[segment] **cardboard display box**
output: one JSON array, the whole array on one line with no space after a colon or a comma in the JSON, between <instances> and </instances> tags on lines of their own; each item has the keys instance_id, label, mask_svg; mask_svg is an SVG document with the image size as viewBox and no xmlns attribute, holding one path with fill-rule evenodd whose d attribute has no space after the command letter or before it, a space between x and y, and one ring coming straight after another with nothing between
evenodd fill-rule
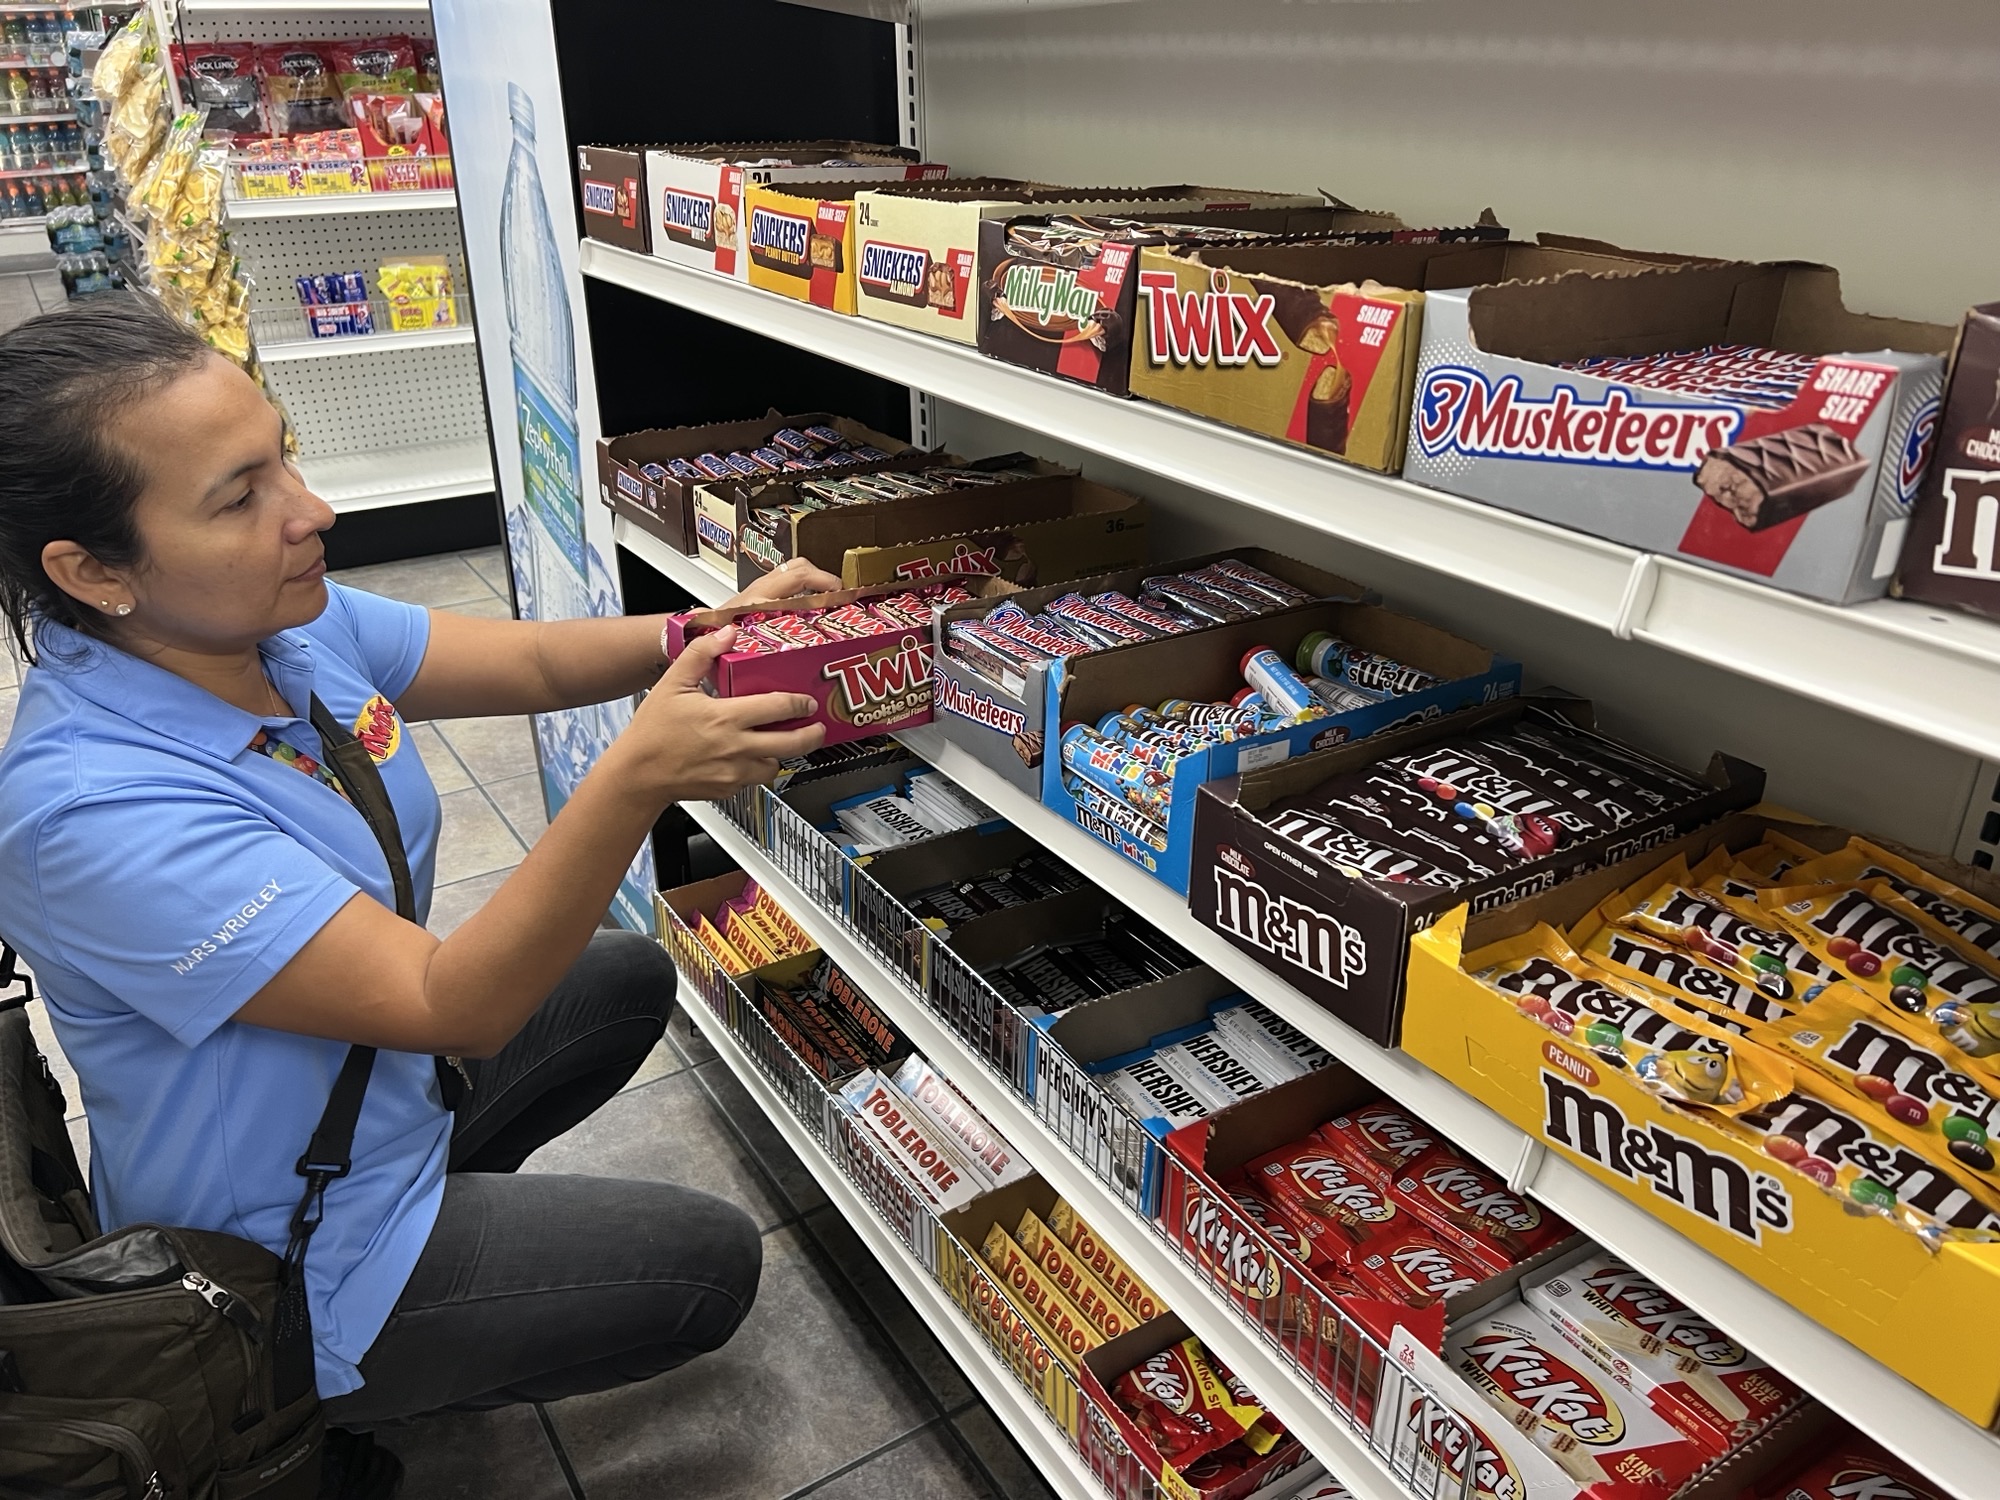
<instances>
[{"instance_id":1,"label":"cardboard display box","mask_svg":"<svg viewBox=\"0 0 2000 1500\"><path fill-rule=\"evenodd\" d=\"M1427 290L1545 277L1572 271L1614 273L1648 263L1575 250L1507 242L1445 243L1147 246L1139 252L1137 316L1130 375L1131 394L1336 456L1363 467L1394 474L1402 469Z\"/></svg>"},{"instance_id":2,"label":"cardboard display box","mask_svg":"<svg viewBox=\"0 0 2000 1500\"><path fill-rule=\"evenodd\" d=\"M922 627L913 627L762 654L731 650L717 660L712 676L715 692L728 698L780 691L810 695L818 704L814 713L769 728L793 728L816 722L825 726L827 743L839 743L927 723L931 716L929 641ZM735 622L740 615L767 611L768 604L677 613L668 617L668 657L674 660L696 636ZM785 603L792 608L826 608L883 597L903 591L893 586L799 596Z\"/></svg>"},{"instance_id":3,"label":"cardboard display box","mask_svg":"<svg viewBox=\"0 0 2000 1500\"><path fill-rule=\"evenodd\" d=\"M747 182L823 179L918 180L943 177L947 169L900 147L847 140L591 145L577 148L585 234L622 248L651 253L663 259L743 279L743 200Z\"/></svg>"},{"instance_id":4,"label":"cardboard display box","mask_svg":"<svg viewBox=\"0 0 2000 1500\"><path fill-rule=\"evenodd\" d=\"M943 650L950 623L980 620L1002 596L997 593L944 610L935 623L933 665L938 726L945 735L1019 789L1038 800L1042 793L1042 768L1046 747L1048 666L1023 666L998 681ZM1362 602L1374 598L1366 586L1263 548L1243 547L1083 578L1021 592L1016 601L1035 612L1049 601L1072 591L1088 595L1116 590L1136 598L1143 578L1191 571L1225 558L1239 559L1321 597Z\"/></svg>"},{"instance_id":5,"label":"cardboard display box","mask_svg":"<svg viewBox=\"0 0 2000 1500\"><path fill-rule=\"evenodd\" d=\"M1930 461L1920 447L1905 446L1903 480L1924 473L1895 589L1905 597L1952 606L2000 620L2000 302L1969 309L1958 333L1943 410L1937 422L1936 457Z\"/></svg>"},{"instance_id":6,"label":"cardboard display box","mask_svg":"<svg viewBox=\"0 0 2000 1500\"><path fill-rule=\"evenodd\" d=\"M1331 602L1295 606L1265 616L1069 659L1052 667L1045 707L1041 801L1180 893L1190 892L1190 865L1198 860L1197 787L1250 768L1270 767L1412 722L1426 726L1469 706L1509 699L1520 691L1521 665L1423 622L1372 604ZM1225 700L1245 687L1240 663L1250 651L1269 646L1290 664L1305 636L1320 630L1436 676L1437 686L1181 756L1169 772L1170 802L1165 824L1142 817L1115 823L1081 805L1064 784L1060 743L1065 727L1079 722L1091 725L1135 702L1155 704L1168 695L1199 701Z\"/></svg>"},{"instance_id":7,"label":"cardboard display box","mask_svg":"<svg viewBox=\"0 0 2000 1500\"><path fill-rule=\"evenodd\" d=\"M1035 475L988 486L816 511L779 524L776 559L754 558L740 541L750 510L790 502L793 486L782 482L728 492L709 489L697 510L705 551L722 526L721 506L730 500L736 545L735 576L746 588L784 557L805 556L852 587L864 587L864 580L912 584L949 573L1000 578L1017 586L1105 571L1135 562L1144 553L1147 507L1141 498L1037 461Z\"/></svg>"},{"instance_id":8,"label":"cardboard display box","mask_svg":"<svg viewBox=\"0 0 2000 1500\"><path fill-rule=\"evenodd\" d=\"M853 419L821 411L785 416L772 409L762 418L645 431L597 440L599 499L611 509L688 555L697 554L695 507L697 493L708 485L668 475L655 481L641 472L647 464L665 465L671 458L690 458L708 452L726 453L758 448L780 429L824 425L838 430L854 444L866 444L903 457L917 452L904 440L880 433ZM862 466L828 472L829 476L868 471ZM720 569L726 577L733 573L733 550L730 567Z\"/></svg>"},{"instance_id":9,"label":"cardboard display box","mask_svg":"<svg viewBox=\"0 0 2000 1500\"><path fill-rule=\"evenodd\" d=\"M1019 182L965 195L931 195L869 189L856 195L857 311L861 316L970 345L976 342L979 324L970 311L979 298L978 258L980 225L986 219L1033 213L1162 213L1227 208L1210 190L1185 187L1071 187ZM1293 216L1287 210L1273 209L1272 231L1285 229ZM1300 209L1296 214L1304 220L1317 210Z\"/></svg>"},{"instance_id":10,"label":"cardboard display box","mask_svg":"<svg viewBox=\"0 0 2000 1500\"><path fill-rule=\"evenodd\" d=\"M1899 554L1930 431L1951 331L1935 325L1859 315L1845 309L1835 271L1811 265L1712 263L1650 268L1631 276L1567 275L1467 289L1440 289L1428 295L1404 474L1411 480L1635 547L1680 558L1834 603L1848 603L1886 593ZM1642 356L1735 344L1805 356L1815 362L1796 396L1783 408L1605 378L1562 366L1592 356Z\"/></svg>"},{"instance_id":11,"label":"cardboard display box","mask_svg":"<svg viewBox=\"0 0 2000 1500\"><path fill-rule=\"evenodd\" d=\"M1518 700L1494 703L1209 783L1199 790L1191 842L1197 875L1189 885L1190 912L1380 1046L1396 1047L1402 1029L1405 969L1413 936L1469 903L1476 910L1502 905L1527 891L1568 889L1574 872L1598 858L1664 845L1759 800L1765 783L1762 769L1718 752L1701 777L1714 789L1691 803L1622 828L1613 840L1581 840L1564 846L1561 855L1491 881L1450 888L1352 878L1266 827L1260 816L1274 804L1338 774L1457 735L1509 725L1528 712L1558 712L1580 727L1589 728L1590 706L1573 700Z\"/></svg>"},{"instance_id":12,"label":"cardboard display box","mask_svg":"<svg viewBox=\"0 0 2000 1500\"><path fill-rule=\"evenodd\" d=\"M1748 811L1533 898L1472 915L1458 907L1415 938L1410 950L1402 1049L1628 1199L1973 1422L1990 1427L2000 1415L2000 1244L1925 1246L1916 1235L1877 1215L1856 1215L1839 1197L1642 1088L1623 1069L1607 1068L1580 1040L1564 1039L1461 971L1461 956L1546 922L1564 928L1582 919L1597 902L1633 885L1681 853L1696 862L1720 845L1739 851L1763 841L1769 829L1824 852L1843 847L1850 831L1800 822L1772 808ZM1892 851L1990 900L2000 898L1994 876L1937 856L1892 845ZM1863 1170L1882 1173L1885 1163L1869 1160Z\"/></svg>"},{"instance_id":13,"label":"cardboard display box","mask_svg":"<svg viewBox=\"0 0 2000 1500\"><path fill-rule=\"evenodd\" d=\"M1507 231L1491 221L1452 230L1412 230L1394 215L1353 209L1340 203L1265 200L1244 208L1209 208L1199 213L1134 218L1074 217L1058 221L1045 214L987 219L980 224L978 348L987 356L1065 378L1120 396L1129 394L1140 251L1147 246L1240 243L1296 235L1353 243L1365 242L1504 239Z\"/></svg>"},{"instance_id":14,"label":"cardboard display box","mask_svg":"<svg viewBox=\"0 0 2000 1500\"><path fill-rule=\"evenodd\" d=\"M867 879L851 881L850 917L877 954L905 974L920 989L926 988L924 931L900 902L912 892L978 877L1012 864L1041 846L1010 824L960 830L935 839L857 857L855 864L866 871Z\"/></svg>"}]
</instances>

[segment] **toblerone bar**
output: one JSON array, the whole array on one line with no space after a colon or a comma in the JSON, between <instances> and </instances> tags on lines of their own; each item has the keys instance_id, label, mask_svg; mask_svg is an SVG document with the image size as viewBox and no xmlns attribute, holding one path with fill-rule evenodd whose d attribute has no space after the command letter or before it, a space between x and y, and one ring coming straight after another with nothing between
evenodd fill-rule
<instances>
[{"instance_id":1,"label":"toblerone bar","mask_svg":"<svg viewBox=\"0 0 2000 1500\"><path fill-rule=\"evenodd\" d=\"M1168 1311L1166 1305L1110 1248L1102 1244L1093 1230L1064 1199L1057 1198L1047 1222L1057 1237L1142 1324Z\"/></svg>"},{"instance_id":2,"label":"toblerone bar","mask_svg":"<svg viewBox=\"0 0 2000 1500\"><path fill-rule=\"evenodd\" d=\"M1067 1301L1050 1277L1044 1274L1002 1225L994 1222L982 1246L982 1255L998 1275L1011 1300L1026 1310L1047 1341L1050 1349L1074 1376L1079 1372L1081 1357L1104 1341L1092 1324Z\"/></svg>"},{"instance_id":3,"label":"toblerone bar","mask_svg":"<svg viewBox=\"0 0 2000 1500\"><path fill-rule=\"evenodd\" d=\"M762 967L775 961L778 956L763 937L738 910L728 909L724 914L721 932L728 944L750 962L753 967Z\"/></svg>"},{"instance_id":4,"label":"toblerone bar","mask_svg":"<svg viewBox=\"0 0 2000 1500\"><path fill-rule=\"evenodd\" d=\"M1070 1252L1033 1210L1025 1210L1013 1237L1037 1267L1054 1280L1057 1289L1106 1342L1136 1326L1133 1316L1086 1266Z\"/></svg>"},{"instance_id":5,"label":"toblerone bar","mask_svg":"<svg viewBox=\"0 0 2000 1500\"><path fill-rule=\"evenodd\" d=\"M818 945L780 905L760 886L747 914L774 930L786 944L788 957L814 950Z\"/></svg>"}]
</instances>

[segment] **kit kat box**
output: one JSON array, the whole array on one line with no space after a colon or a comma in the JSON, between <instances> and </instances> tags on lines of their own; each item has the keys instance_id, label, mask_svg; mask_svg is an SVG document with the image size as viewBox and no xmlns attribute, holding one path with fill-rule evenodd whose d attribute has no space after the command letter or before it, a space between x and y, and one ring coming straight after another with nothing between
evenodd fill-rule
<instances>
[{"instance_id":1,"label":"kit kat box","mask_svg":"<svg viewBox=\"0 0 2000 1500\"><path fill-rule=\"evenodd\" d=\"M1914 508L1896 587L1902 596L2000 618L2000 302L1971 308L1961 326L1932 460ZM1911 454L1912 465L1921 466L1919 454Z\"/></svg>"}]
</instances>

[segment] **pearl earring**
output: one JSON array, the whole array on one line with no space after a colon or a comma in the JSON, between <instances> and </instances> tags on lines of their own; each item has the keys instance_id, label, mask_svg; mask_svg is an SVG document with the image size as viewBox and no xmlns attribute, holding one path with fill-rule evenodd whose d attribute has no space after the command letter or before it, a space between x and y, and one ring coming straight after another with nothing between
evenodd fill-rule
<instances>
[{"instance_id":1,"label":"pearl earring","mask_svg":"<svg viewBox=\"0 0 2000 1500\"><path fill-rule=\"evenodd\" d=\"M130 615L133 610L133 606L128 603L122 603L115 608L115 614L121 617Z\"/></svg>"}]
</instances>

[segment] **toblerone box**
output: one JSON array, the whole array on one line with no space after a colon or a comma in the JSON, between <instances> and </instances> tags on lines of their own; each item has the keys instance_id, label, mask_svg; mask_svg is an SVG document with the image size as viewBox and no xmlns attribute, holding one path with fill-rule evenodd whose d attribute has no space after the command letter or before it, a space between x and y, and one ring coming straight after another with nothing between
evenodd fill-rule
<instances>
[{"instance_id":1,"label":"toblerone box","mask_svg":"<svg viewBox=\"0 0 2000 1500\"><path fill-rule=\"evenodd\" d=\"M1167 1311L1165 1304L1123 1261L1112 1249L1101 1241L1088 1223L1065 1200L1058 1198L1050 1210L1047 1223L1060 1242L1143 1324Z\"/></svg>"},{"instance_id":2,"label":"toblerone box","mask_svg":"<svg viewBox=\"0 0 2000 1500\"><path fill-rule=\"evenodd\" d=\"M888 1080L870 1071L851 1081L843 1091L853 1118L892 1161L897 1162L934 1210L943 1211L964 1206L979 1195L979 1184L952 1147Z\"/></svg>"},{"instance_id":3,"label":"toblerone box","mask_svg":"<svg viewBox=\"0 0 2000 1500\"><path fill-rule=\"evenodd\" d=\"M1001 1224L994 1223L983 1242L981 1252L988 1265L1000 1276L1012 1300L1026 1311L1049 1340L1051 1349L1072 1375L1077 1374L1082 1356L1105 1340L1092 1323L1062 1295L1053 1277L1041 1269Z\"/></svg>"},{"instance_id":4,"label":"toblerone box","mask_svg":"<svg viewBox=\"0 0 2000 1500\"><path fill-rule=\"evenodd\" d=\"M1605 1253L1593 1248L1551 1274L1522 1283L1521 1298L1575 1346L1692 1440L1720 1456L1750 1438L1803 1399L1797 1388L1725 1333L1691 1311L1642 1274Z\"/></svg>"},{"instance_id":5,"label":"toblerone box","mask_svg":"<svg viewBox=\"0 0 2000 1500\"><path fill-rule=\"evenodd\" d=\"M1680 854L1696 864L1718 846L1739 852L1762 842L1772 828L1825 853L1845 846L1849 831L1797 823L1779 812L1745 812L1535 897L1468 916L1461 905L1410 941L1400 1047L1605 1185L1981 1427L2000 1417L2000 1244L1948 1243L1931 1250L1914 1234L1877 1215L1855 1217L1847 1205L1753 1148L1666 1104L1580 1045L1563 1039L1461 970L1460 956L1525 931L1541 920L1566 929L1614 891L1627 889ZM1948 1180L1921 1171L1888 1179L1906 1200L1942 1215L1950 1205L1935 1195ZM1946 879L1985 896L1995 891L1992 875L1934 856L1900 850ZM1891 1168L1829 1116L1820 1153L1841 1162L1850 1143L1868 1154L1854 1161L1871 1172Z\"/></svg>"},{"instance_id":6,"label":"toblerone box","mask_svg":"<svg viewBox=\"0 0 2000 1500\"><path fill-rule=\"evenodd\" d=\"M1104 1340L1117 1337L1139 1321L1062 1242L1032 1209L1024 1212L1013 1237L1038 1268L1053 1279L1058 1290Z\"/></svg>"}]
</instances>

